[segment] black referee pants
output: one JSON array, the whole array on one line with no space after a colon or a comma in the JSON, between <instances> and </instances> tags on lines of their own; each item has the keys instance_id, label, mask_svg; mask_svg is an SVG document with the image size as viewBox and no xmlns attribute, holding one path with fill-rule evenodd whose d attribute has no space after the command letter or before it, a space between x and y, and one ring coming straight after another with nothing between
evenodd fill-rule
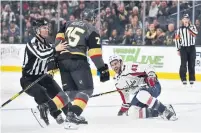
<instances>
[{"instance_id":1,"label":"black referee pants","mask_svg":"<svg viewBox=\"0 0 201 133\"><path fill-rule=\"evenodd\" d=\"M55 97L62 89L60 87L53 78L49 75L48 75L45 77L37 83L32 86L31 88L26 91L27 94L33 97L37 104L39 104L39 105L49 101L50 99ZM22 76L22 78L20 80L21 85L24 90L28 85L30 85L32 83L41 76L41 75L39 76ZM60 113L61 115L61 111L59 109L58 111L52 112L50 112L51 116L53 116L55 119Z\"/></svg>"},{"instance_id":2,"label":"black referee pants","mask_svg":"<svg viewBox=\"0 0 201 133\"><path fill-rule=\"evenodd\" d=\"M180 69L180 73L179 71L180 75L181 81L186 81L187 79L186 80L187 67L188 67L189 77L189 81L195 81L195 67L196 51L195 46L191 46L187 47L181 47L180 52L181 62ZM188 65L187 64L188 62Z\"/></svg>"}]
</instances>

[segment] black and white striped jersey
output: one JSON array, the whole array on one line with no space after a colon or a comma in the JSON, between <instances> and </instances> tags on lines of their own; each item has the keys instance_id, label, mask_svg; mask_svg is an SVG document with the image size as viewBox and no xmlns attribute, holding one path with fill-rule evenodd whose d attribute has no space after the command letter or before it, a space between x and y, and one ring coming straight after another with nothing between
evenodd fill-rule
<instances>
[{"instance_id":1,"label":"black and white striped jersey","mask_svg":"<svg viewBox=\"0 0 201 133\"><path fill-rule=\"evenodd\" d=\"M22 66L23 75L40 75L44 74L47 70L47 62L50 57L53 56L56 51L55 50L52 46L52 44L48 44L45 39L40 38L36 36L37 37L32 38L32 40L26 44L24 56L23 67Z\"/></svg>"},{"instance_id":2,"label":"black and white striped jersey","mask_svg":"<svg viewBox=\"0 0 201 133\"><path fill-rule=\"evenodd\" d=\"M195 45L195 38L198 33L197 29L195 25L191 25L187 27L183 26L178 29L177 30L175 36L175 43L178 51L179 50L180 50L181 47L188 47L194 45Z\"/></svg>"}]
</instances>

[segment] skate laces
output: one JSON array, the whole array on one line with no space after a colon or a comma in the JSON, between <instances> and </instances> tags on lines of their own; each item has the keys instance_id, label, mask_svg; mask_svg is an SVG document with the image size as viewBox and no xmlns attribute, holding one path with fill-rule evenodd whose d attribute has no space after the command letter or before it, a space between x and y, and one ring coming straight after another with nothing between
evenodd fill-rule
<instances>
[{"instance_id":1,"label":"skate laces","mask_svg":"<svg viewBox=\"0 0 201 133\"><path fill-rule=\"evenodd\" d=\"M62 124L64 121L64 120L61 114L57 116L56 121L58 124Z\"/></svg>"},{"instance_id":2,"label":"skate laces","mask_svg":"<svg viewBox=\"0 0 201 133\"><path fill-rule=\"evenodd\" d=\"M63 120L63 119L62 115L58 115L56 119L58 121Z\"/></svg>"},{"instance_id":3,"label":"skate laces","mask_svg":"<svg viewBox=\"0 0 201 133\"><path fill-rule=\"evenodd\" d=\"M85 119L83 118L78 116L74 113L72 112L68 112L66 119L66 121L83 121Z\"/></svg>"}]
</instances>

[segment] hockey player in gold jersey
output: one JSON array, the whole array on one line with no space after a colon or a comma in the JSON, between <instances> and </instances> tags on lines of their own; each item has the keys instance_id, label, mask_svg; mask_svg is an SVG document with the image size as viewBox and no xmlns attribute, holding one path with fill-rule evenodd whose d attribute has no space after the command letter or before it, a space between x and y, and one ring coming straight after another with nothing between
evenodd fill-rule
<instances>
[{"instance_id":1,"label":"hockey player in gold jersey","mask_svg":"<svg viewBox=\"0 0 201 133\"><path fill-rule=\"evenodd\" d=\"M107 64L105 64L102 58L102 52L100 42L100 36L97 30L92 24L94 20L94 15L93 11L89 9L85 9L81 15L81 20L77 20L72 22L68 22L61 28L56 37L57 44L61 41L68 41L67 50L60 52L58 58L57 57L58 65L60 70L63 88L65 92L69 95L71 102L72 100L72 104L69 108L69 111L66 118L66 122L68 125L75 124L83 124L88 122L84 118L80 116L86 106L90 96L92 95L94 89L92 75L90 67L87 58L89 56L95 65L97 69L100 74L100 81L103 82L107 81L110 77Z\"/></svg>"}]
</instances>

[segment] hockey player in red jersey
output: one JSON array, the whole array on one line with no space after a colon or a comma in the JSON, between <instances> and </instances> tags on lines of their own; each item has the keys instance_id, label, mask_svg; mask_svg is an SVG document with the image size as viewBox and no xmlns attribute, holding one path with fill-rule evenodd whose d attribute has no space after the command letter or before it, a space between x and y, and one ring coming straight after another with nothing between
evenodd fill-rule
<instances>
[{"instance_id":1,"label":"hockey player in red jersey","mask_svg":"<svg viewBox=\"0 0 201 133\"><path fill-rule=\"evenodd\" d=\"M120 94L121 98L123 102L121 108L118 113L118 117L129 112L129 115L133 115L138 118L147 118L161 116L166 119L171 120L177 120L176 114L172 106L173 105L168 105L167 107L158 100L157 98L160 94L161 90L161 87L156 74L153 68L149 65L144 65L136 63L132 63L124 64L122 59L120 55L114 55L109 57L109 62L111 67L115 72L116 74L114 78L115 82L115 85ZM134 95L132 99L130 99L130 94Z\"/></svg>"}]
</instances>

